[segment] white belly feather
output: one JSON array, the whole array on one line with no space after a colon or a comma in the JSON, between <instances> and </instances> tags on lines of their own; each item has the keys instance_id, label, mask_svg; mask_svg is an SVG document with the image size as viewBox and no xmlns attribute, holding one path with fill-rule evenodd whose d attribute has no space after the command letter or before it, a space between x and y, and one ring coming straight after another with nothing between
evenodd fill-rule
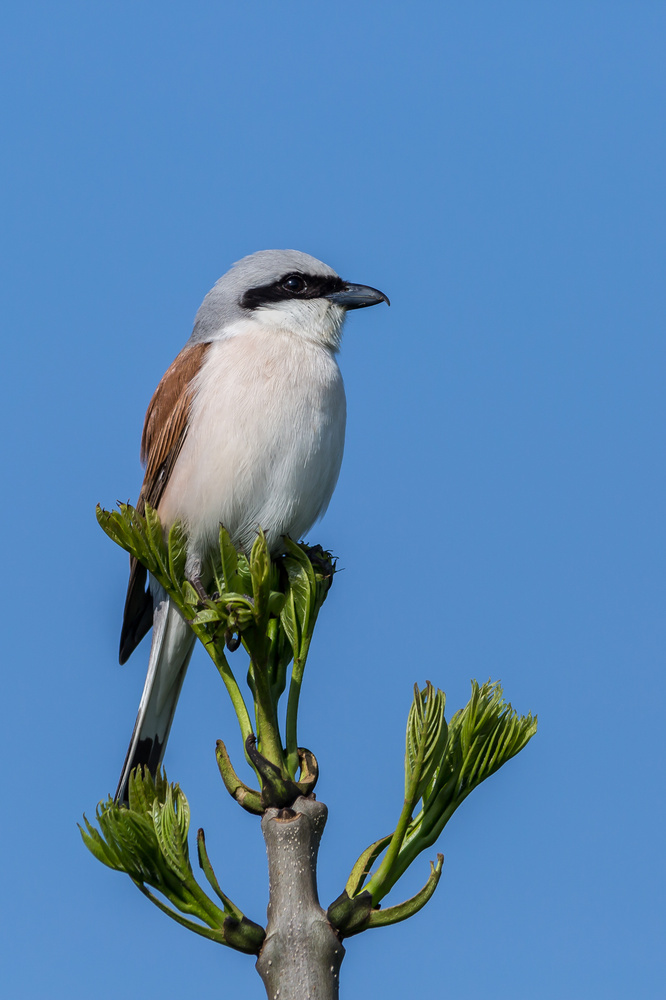
<instances>
[{"instance_id":1,"label":"white belly feather","mask_svg":"<svg viewBox=\"0 0 666 1000\"><path fill-rule=\"evenodd\" d=\"M259 527L265 529L272 551L277 550L283 533L299 540L326 510L338 477L343 453L346 413L344 389L336 358L330 349L282 331L255 329L211 343L199 374L190 414L188 433L158 508L165 527L180 519L190 535L190 552L202 558L217 541L220 523L227 527L235 543L249 552Z\"/></svg>"}]
</instances>

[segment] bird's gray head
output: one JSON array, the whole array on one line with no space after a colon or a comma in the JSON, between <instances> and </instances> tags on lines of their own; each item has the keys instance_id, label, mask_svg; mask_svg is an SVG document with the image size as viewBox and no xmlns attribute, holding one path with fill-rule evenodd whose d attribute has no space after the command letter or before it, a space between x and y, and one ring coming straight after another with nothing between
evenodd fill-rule
<instances>
[{"instance_id":1,"label":"bird's gray head","mask_svg":"<svg viewBox=\"0 0 666 1000\"><path fill-rule=\"evenodd\" d=\"M205 298L196 316L191 342L203 342L220 339L239 328L237 323L257 321L268 326L285 329L336 348L345 314L349 310L390 301L383 293L368 286L352 284L343 280L332 268L308 254L294 250L263 250L250 255L235 263L227 273L220 278Z\"/></svg>"}]
</instances>

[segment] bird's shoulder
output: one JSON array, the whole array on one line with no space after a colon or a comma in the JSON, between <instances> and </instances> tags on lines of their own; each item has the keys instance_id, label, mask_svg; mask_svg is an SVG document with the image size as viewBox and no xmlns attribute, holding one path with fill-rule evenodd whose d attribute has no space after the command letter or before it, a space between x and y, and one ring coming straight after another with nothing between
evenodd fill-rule
<instances>
[{"instance_id":1,"label":"bird's shoulder","mask_svg":"<svg viewBox=\"0 0 666 1000\"><path fill-rule=\"evenodd\" d=\"M186 345L169 367L160 381L149 403L144 422L141 443L141 459L144 464L148 464L158 442L162 441L166 446L169 439L179 435L187 416L187 412L194 389L194 381L202 366L207 353L211 345L207 342Z\"/></svg>"},{"instance_id":2,"label":"bird's shoulder","mask_svg":"<svg viewBox=\"0 0 666 1000\"><path fill-rule=\"evenodd\" d=\"M196 385L196 380L211 344L206 342L186 345L163 376L149 404L145 418L141 442L141 459L146 468L144 483L141 491L140 506L146 501L156 507L187 431L188 417Z\"/></svg>"}]
</instances>

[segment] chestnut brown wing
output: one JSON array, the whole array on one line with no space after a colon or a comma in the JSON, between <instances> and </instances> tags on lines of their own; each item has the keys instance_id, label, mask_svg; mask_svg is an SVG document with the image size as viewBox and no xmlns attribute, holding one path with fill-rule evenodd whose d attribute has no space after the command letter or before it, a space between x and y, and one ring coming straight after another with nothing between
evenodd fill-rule
<instances>
[{"instance_id":1,"label":"chestnut brown wing","mask_svg":"<svg viewBox=\"0 0 666 1000\"><path fill-rule=\"evenodd\" d=\"M156 510L187 434L189 413L193 396L193 382L202 365L209 343L188 345L179 354L161 380L149 404L144 423L141 444L141 459L146 468L144 479L137 503L137 510L142 514L147 503ZM146 589L147 570L131 556L129 579L121 632L119 658L121 664L125 662L152 625L153 607L150 592Z\"/></svg>"}]
</instances>

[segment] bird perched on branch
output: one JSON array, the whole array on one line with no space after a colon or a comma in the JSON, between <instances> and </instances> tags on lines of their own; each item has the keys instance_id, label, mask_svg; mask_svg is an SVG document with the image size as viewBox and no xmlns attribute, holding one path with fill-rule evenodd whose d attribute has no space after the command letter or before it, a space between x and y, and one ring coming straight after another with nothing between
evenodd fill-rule
<instances>
[{"instance_id":1,"label":"bird perched on branch","mask_svg":"<svg viewBox=\"0 0 666 1000\"><path fill-rule=\"evenodd\" d=\"M142 512L146 503L157 510L165 530L180 520L188 536L187 576L199 580L209 553L217 546L220 523L228 530L234 544L248 553L260 527L264 530L272 553L279 552L283 535L299 540L325 512L337 481L343 453L346 416L344 387L336 356L347 311L389 301L378 289L346 282L329 267L308 254L293 250L264 250L237 262L210 290L197 313L191 337L160 382L146 413L140 453L146 470L136 509ZM161 763L180 691L195 641L193 633L160 586L132 559L120 644L120 663L124 663L149 629L153 629L147 676L135 726L115 798L126 800L129 774L137 765L147 765L153 774Z\"/></svg>"}]
</instances>

